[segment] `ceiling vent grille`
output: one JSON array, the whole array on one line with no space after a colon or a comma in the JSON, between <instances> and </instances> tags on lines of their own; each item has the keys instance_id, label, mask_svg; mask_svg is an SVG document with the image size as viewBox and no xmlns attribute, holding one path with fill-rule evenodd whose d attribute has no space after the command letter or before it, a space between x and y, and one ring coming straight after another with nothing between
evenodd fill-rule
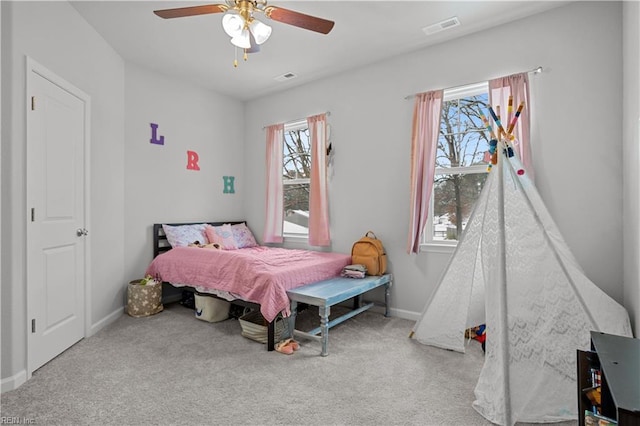
<instances>
[{"instance_id":1,"label":"ceiling vent grille","mask_svg":"<svg viewBox=\"0 0 640 426\"><path fill-rule=\"evenodd\" d=\"M288 72L284 74L274 78L276 79L274 80L281 82L287 81L291 79L293 79L297 77L298 76L291 72Z\"/></svg>"},{"instance_id":2,"label":"ceiling vent grille","mask_svg":"<svg viewBox=\"0 0 640 426\"><path fill-rule=\"evenodd\" d=\"M451 18L447 19L432 25L422 28L426 35L431 35L441 31L443 31L460 25L460 22L456 16Z\"/></svg>"}]
</instances>

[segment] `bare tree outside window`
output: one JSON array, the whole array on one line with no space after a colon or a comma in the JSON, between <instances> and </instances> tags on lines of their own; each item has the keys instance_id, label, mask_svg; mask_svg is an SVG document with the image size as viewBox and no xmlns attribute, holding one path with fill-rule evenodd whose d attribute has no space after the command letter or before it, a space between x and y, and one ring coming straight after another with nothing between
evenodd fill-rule
<instances>
[{"instance_id":1,"label":"bare tree outside window","mask_svg":"<svg viewBox=\"0 0 640 426\"><path fill-rule=\"evenodd\" d=\"M309 135L309 131L306 122L297 125L285 126L283 153L283 180L284 212L284 233L308 235L309 199L311 168L311 157Z\"/></svg>"},{"instance_id":2,"label":"bare tree outside window","mask_svg":"<svg viewBox=\"0 0 640 426\"><path fill-rule=\"evenodd\" d=\"M488 106L488 94L485 87L480 93L447 98L446 90L442 108L440 131L435 163L436 169L434 181L432 225L431 240L457 240L466 224L487 177L487 164L484 159L485 152L489 149L489 141L480 114L486 114Z\"/></svg>"}]
</instances>

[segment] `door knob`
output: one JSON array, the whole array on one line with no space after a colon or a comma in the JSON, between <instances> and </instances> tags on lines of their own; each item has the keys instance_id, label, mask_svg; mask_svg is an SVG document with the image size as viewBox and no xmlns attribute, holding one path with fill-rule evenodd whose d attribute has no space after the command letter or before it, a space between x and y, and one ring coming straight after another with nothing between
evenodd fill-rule
<instances>
[{"instance_id":1,"label":"door knob","mask_svg":"<svg viewBox=\"0 0 640 426\"><path fill-rule=\"evenodd\" d=\"M87 230L83 228L79 228L76 230L76 234L78 237L83 236L88 234L88 230Z\"/></svg>"}]
</instances>

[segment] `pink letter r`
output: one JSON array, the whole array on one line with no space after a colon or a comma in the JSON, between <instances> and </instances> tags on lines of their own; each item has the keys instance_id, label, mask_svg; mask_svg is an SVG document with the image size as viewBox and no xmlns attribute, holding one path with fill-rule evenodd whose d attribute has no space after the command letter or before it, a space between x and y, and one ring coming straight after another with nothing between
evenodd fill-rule
<instances>
[{"instance_id":1,"label":"pink letter r","mask_svg":"<svg viewBox=\"0 0 640 426\"><path fill-rule=\"evenodd\" d=\"M193 151L188 150L187 153L188 160L187 165L187 169L190 170L194 170L199 171L200 169L198 165L198 162L199 158L197 153Z\"/></svg>"}]
</instances>

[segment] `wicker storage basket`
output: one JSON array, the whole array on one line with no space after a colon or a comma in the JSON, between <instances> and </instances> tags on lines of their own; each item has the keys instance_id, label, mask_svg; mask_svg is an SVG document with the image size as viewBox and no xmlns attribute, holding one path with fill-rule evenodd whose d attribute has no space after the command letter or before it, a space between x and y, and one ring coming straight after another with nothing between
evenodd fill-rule
<instances>
[{"instance_id":1,"label":"wicker storage basket","mask_svg":"<svg viewBox=\"0 0 640 426\"><path fill-rule=\"evenodd\" d=\"M255 341L266 344L268 339L268 324L259 311L251 311L238 318L242 329L241 335ZM277 317L275 321L275 341L277 342L281 339L284 332L284 321L281 317Z\"/></svg>"},{"instance_id":2,"label":"wicker storage basket","mask_svg":"<svg viewBox=\"0 0 640 426\"><path fill-rule=\"evenodd\" d=\"M225 320L229 317L230 305L232 305L228 301L211 296L195 293L195 318L209 322L217 322Z\"/></svg>"},{"instance_id":3,"label":"wicker storage basket","mask_svg":"<svg viewBox=\"0 0 640 426\"><path fill-rule=\"evenodd\" d=\"M163 310L162 299L162 283L154 281L154 284L141 285L141 280L135 280L128 283L127 300L127 313L133 317L143 317L153 315L162 311Z\"/></svg>"}]
</instances>

